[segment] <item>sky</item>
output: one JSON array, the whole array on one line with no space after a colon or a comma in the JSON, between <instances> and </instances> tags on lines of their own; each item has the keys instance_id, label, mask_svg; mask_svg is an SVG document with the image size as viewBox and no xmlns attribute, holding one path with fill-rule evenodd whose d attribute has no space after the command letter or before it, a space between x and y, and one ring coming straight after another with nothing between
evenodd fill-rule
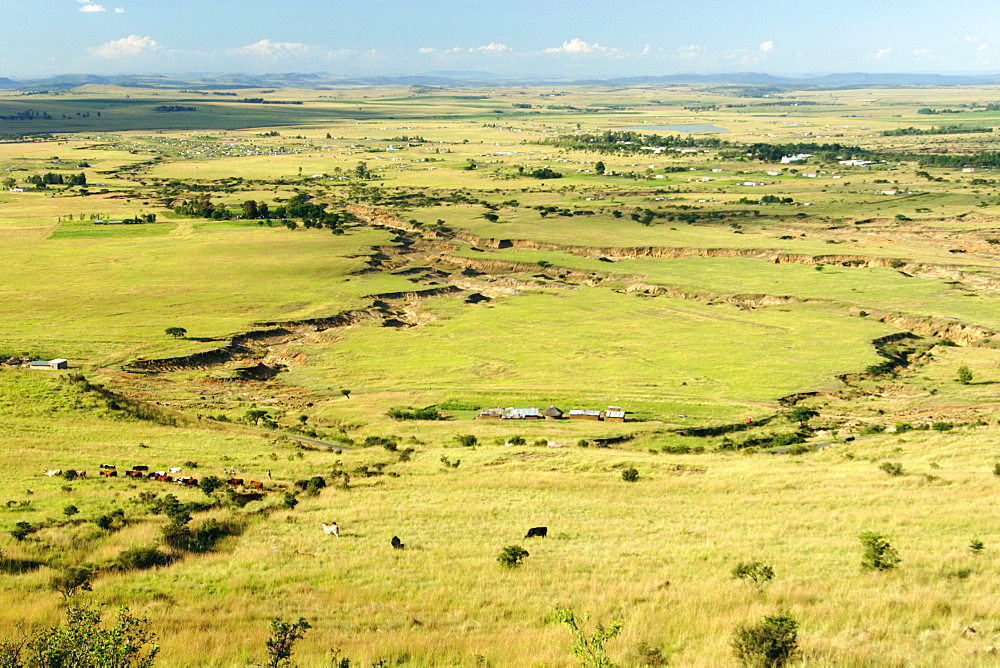
<instances>
[{"instance_id":1,"label":"sky","mask_svg":"<svg viewBox=\"0 0 1000 668\"><path fill-rule=\"evenodd\" d=\"M777 75L807 76L838 72L979 74L1000 72L1000 3L995 0L908 0L815 2L783 0L530 0L0 0L0 76L16 79L60 74L237 73L327 73L334 76L419 74L438 72L486 72L509 77L600 78L698 73L761 72Z\"/></svg>"}]
</instances>

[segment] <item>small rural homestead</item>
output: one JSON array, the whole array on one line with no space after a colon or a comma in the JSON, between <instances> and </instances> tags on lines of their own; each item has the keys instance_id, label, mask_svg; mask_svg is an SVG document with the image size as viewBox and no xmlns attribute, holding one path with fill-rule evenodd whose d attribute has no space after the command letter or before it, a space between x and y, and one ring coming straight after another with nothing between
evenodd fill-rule
<instances>
[{"instance_id":1,"label":"small rural homestead","mask_svg":"<svg viewBox=\"0 0 1000 668\"><path fill-rule=\"evenodd\" d=\"M609 406L607 411L583 409L573 409L567 413L555 406L550 406L543 411L536 408L508 408L497 407L482 409L476 419L525 420L536 420L540 419L553 420L566 419L617 422L625 422L625 411L617 406Z\"/></svg>"},{"instance_id":2,"label":"small rural homestead","mask_svg":"<svg viewBox=\"0 0 1000 668\"><path fill-rule=\"evenodd\" d=\"M68 369L68 360L61 358L58 358L47 361L41 360L34 360L29 363L29 369L48 370Z\"/></svg>"}]
</instances>

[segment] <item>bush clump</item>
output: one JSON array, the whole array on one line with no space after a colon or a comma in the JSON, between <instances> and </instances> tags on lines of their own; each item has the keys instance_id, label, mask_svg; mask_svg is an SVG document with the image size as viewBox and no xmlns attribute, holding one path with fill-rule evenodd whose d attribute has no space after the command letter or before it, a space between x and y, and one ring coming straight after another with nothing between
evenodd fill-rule
<instances>
[{"instance_id":1,"label":"bush clump","mask_svg":"<svg viewBox=\"0 0 1000 668\"><path fill-rule=\"evenodd\" d=\"M529 552L519 545L510 545L503 548L497 558L498 563L503 567L508 568L516 568L520 566L524 558L529 557Z\"/></svg>"},{"instance_id":2,"label":"bush clump","mask_svg":"<svg viewBox=\"0 0 1000 668\"><path fill-rule=\"evenodd\" d=\"M146 546L142 547L137 547L126 550L117 556L113 564L114 568L121 571L138 570L145 570L156 567L168 565L171 561L171 557L154 546Z\"/></svg>"},{"instance_id":3,"label":"bush clump","mask_svg":"<svg viewBox=\"0 0 1000 668\"><path fill-rule=\"evenodd\" d=\"M629 468L622 471L621 476L623 481L630 482L636 482L639 478L639 473L637 469L633 468Z\"/></svg>"},{"instance_id":4,"label":"bush clump","mask_svg":"<svg viewBox=\"0 0 1000 668\"><path fill-rule=\"evenodd\" d=\"M905 472L903 466L898 462L882 462L879 467L880 469L889 475L895 477L904 475Z\"/></svg>"},{"instance_id":5,"label":"bush clump","mask_svg":"<svg viewBox=\"0 0 1000 668\"><path fill-rule=\"evenodd\" d=\"M785 665L793 659L798 652L797 635L798 623L788 615L765 616L758 624L738 627L734 633L731 644L738 660L744 665L765 668L776 668Z\"/></svg>"},{"instance_id":6,"label":"bush clump","mask_svg":"<svg viewBox=\"0 0 1000 668\"><path fill-rule=\"evenodd\" d=\"M883 571L895 568L901 560L897 552L882 535L872 531L866 531L859 535L859 539L863 547L862 566L863 570Z\"/></svg>"}]
</instances>

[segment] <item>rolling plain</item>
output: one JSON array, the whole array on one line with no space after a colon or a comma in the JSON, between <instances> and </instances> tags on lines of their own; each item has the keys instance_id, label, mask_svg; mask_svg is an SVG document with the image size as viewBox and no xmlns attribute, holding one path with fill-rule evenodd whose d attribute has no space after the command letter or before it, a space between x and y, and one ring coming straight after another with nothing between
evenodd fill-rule
<instances>
[{"instance_id":1,"label":"rolling plain","mask_svg":"<svg viewBox=\"0 0 1000 668\"><path fill-rule=\"evenodd\" d=\"M1000 93L995 87L779 89L738 86L617 86L197 91L87 85L63 91L0 94L0 323L0 358L68 359L66 371L0 366L0 570L0 638L16 638L59 622L69 601L131 608L157 636L159 665L241 666L264 662L269 621L305 618L312 627L294 649L296 665L575 665L571 634L556 620L556 605L574 610L586 628L622 622L605 651L617 665L736 666L731 643L735 628L780 613L798 621L799 666L995 665L1000 638L1000 527L996 514L1000 471L1000 201L994 131L1000 124ZM626 421L476 419L484 408L625 410ZM864 570L860 533L883 534L902 558L895 568ZM125 474L137 464L222 484L186 486ZM771 565L775 577L759 591L732 577L738 563ZM529 552L519 567L503 568L497 555L512 544ZM55 586L82 567L90 590ZM335 521L341 537L325 536L318 524ZM547 538L524 538L535 525L548 527ZM100 464L116 465L117 477L100 476Z\"/></svg>"}]
</instances>

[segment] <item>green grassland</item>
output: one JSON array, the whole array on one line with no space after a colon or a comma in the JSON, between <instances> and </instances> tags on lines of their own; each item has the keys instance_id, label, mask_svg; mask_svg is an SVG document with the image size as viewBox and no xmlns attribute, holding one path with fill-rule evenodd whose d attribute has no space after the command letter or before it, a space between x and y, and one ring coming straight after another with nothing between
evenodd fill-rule
<instances>
[{"instance_id":1,"label":"green grassland","mask_svg":"<svg viewBox=\"0 0 1000 668\"><path fill-rule=\"evenodd\" d=\"M126 604L151 620L166 665L236 666L262 662L269 619L305 617L314 627L295 649L298 666L330 665L331 650L359 665L573 665L570 634L553 617L557 603L624 630L607 648L618 665L656 665L654 648L673 665L735 665L729 641L735 627L784 610L799 622L802 666L993 665L998 532L987 502L997 483L1000 228L997 168L922 167L921 154L990 152L992 133L883 136L885 129L1000 125L987 87L780 91L747 98L742 87L525 87L236 91L238 98L179 90L84 86L70 91L27 96L0 93L0 116L34 108L52 117L0 123L0 134L47 135L0 141L0 175L24 191L0 188L0 232L5 268L0 286L0 356L69 357L69 372L0 367L0 457L7 479L0 500L0 639L57 623L66 603L51 586L53 576L81 563L94 566L93 589L72 598L107 606ZM696 152L567 149L552 140L620 128L714 123L726 132L692 134ZM97 473L101 463L185 469L183 475L263 481L262 499ZM840 143L881 153L885 161L866 167L840 165L850 152L788 164L759 162L739 151L754 143ZM475 420L481 407L625 408L628 422ZM204 550L170 542L168 513L157 505L169 494L190 505L191 527L223 527ZM332 228L242 215L250 199L276 210L304 201L344 217ZM859 532L883 532L902 555L899 569L862 572ZM729 576L736 563L753 558L774 566L776 579L759 594ZM227 214L215 220L181 214L182 203L206 196ZM82 172L86 186L36 188L27 177ZM170 563L125 568L122 554L154 546ZM438 406L442 420L393 420L393 409ZM519 569L501 569L496 555L513 543L531 552ZM107 226L92 223L150 214L157 223ZM87 470L84 481L44 476L49 469ZM337 520L342 537L324 536L317 524ZM531 526L549 526L547 539L522 538ZM22 541L10 533L20 521L33 529ZM539 168L555 169L562 178L533 178ZM901 464L902 476L879 469L885 462ZM241 103L243 97L303 104ZM324 488L294 486L319 476Z\"/></svg>"}]
</instances>

